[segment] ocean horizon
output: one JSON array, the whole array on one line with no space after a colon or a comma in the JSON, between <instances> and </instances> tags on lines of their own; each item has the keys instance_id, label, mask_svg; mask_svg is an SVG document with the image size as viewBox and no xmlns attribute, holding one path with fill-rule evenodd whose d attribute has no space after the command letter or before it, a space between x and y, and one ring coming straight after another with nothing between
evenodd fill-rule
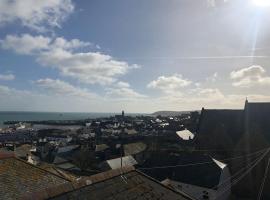
<instances>
[{"instance_id":1,"label":"ocean horizon","mask_svg":"<svg viewBox=\"0 0 270 200\"><path fill-rule=\"evenodd\" d=\"M98 112L46 112L26 111L0 111L0 127L5 127L4 122L7 121L35 121L56 120L77 120L90 119L104 117L108 117L113 116L117 114L120 114L120 112L116 113L107 112L109 113ZM140 113L128 113L125 115L140 115Z\"/></svg>"}]
</instances>

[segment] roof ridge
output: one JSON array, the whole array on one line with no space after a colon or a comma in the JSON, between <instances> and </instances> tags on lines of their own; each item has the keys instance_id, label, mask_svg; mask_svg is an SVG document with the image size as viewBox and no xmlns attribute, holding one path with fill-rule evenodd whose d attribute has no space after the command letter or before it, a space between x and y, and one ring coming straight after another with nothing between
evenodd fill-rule
<instances>
[{"instance_id":1,"label":"roof ridge","mask_svg":"<svg viewBox=\"0 0 270 200\"><path fill-rule=\"evenodd\" d=\"M91 181L91 185L92 184L104 181L120 175L126 173L136 170L135 169L133 166L127 166L125 167L119 168L110 170L93 175L89 177L85 178L82 180L80 181L85 181L87 184L87 181Z\"/></svg>"},{"instance_id":2,"label":"roof ridge","mask_svg":"<svg viewBox=\"0 0 270 200\"><path fill-rule=\"evenodd\" d=\"M163 184L159 181L150 176L149 176L141 171L140 171L136 169L135 171L146 177L151 180L160 185L174 192L175 193L179 194L188 198L191 200L193 200L193 198L184 192L182 190L181 192L179 191L174 190L173 188L169 187L168 186Z\"/></svg>"},{"instance_id":3,"label":"roof ridge","mask_svg":"<svg viewBox=\"0 0 270 200\"><path fill-rule=\"evenodd\" d=\"M35 199L47 199L61 195L64 193L66 193L81 189L88 186L89 185L97 183L113 178L122 174L128 173L132 171L136 171L134 167L124 167L121 169L117 169L111 170L94 175L90 176L86 178L83 178L77 181L70 181L66 183L50 187L47 188L35 193L27 194L26 195L23 199L28 199L28 197L35 197Z\"/></svg>"},{"instance_id":4,"label":"roof ridge","mask_svg":"<svg viewBox=\"0 0 270 200\"><path fill-rule=\"evenodd\" d=\"M122 174L126 174L130 172L135 171L148 179L173 192L177 194L187 198L191 200L193 200L194 199L187 194L186 193L177 191L167 186L147 175L137 170L133 167L132 166L130 167L125 167L112 170L111 170L104 172L84 178L78 181L74 181L55 186L50 187L40 191L40 193L29 194L24 197L29 197L31 194L31 197L35 197L37 199L47 199L59 196L63 194L82 189L83 188L93 184L103 182L101 181L107 180L113 178Z\"/></svg>"},{"instance_id":5,"label":"roof ridge","mask_svg":"<svg viewBox=\"0 0 270 200\"><path fill-rule=\"evenodd\" d=\"M24 163L28 165L30 165L30 166L45 172L58 177L65 180L69 182L72 182L66 178L59 175L53 173L47 170L32 164L26 161L16 157L12 157L15 159Z\"/></svg>"},{"instance_id":6,"label":"roof ridge","mask_svg":"<svg viewBox=\"0 0 270 200\"><path fill-rule=\"evenodd\" d=\"M204 108L205 111L210 111L208 110L213 111L243 111L243 109L228 109L230 108L226 109L210 109Z\"/></svg>"}]
</instances>

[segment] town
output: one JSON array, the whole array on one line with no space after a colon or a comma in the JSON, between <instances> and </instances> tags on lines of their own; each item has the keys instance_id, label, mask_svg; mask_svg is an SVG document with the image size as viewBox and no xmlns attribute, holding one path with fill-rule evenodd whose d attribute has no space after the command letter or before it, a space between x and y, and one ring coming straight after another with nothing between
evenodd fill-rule
<instances>
[{"instance_id":1,"label":"town","mask_svg":"<svg viewBox=\"0 0 270 200\"><path fill-rule=\"evenodd\" d=\"M1 129L0 140L1 147L0 154L0 178L1 186L0 195L8 199L34 196L34 199L71 199L77 195L81 198L91 192L96 195L96 199L109 199L110 193L114 191L115 199L125 199L130 195L147 195L152 195L155 200L158 196L168 194L164 199L226 199L255 198L259 190L269 155L269 136L270 126L266 119L270 112L270 103L254 103L246 101L243 110L211 110L203 108L199 111L167 113L163 112L158 112L151 115L125 115L124 111L118 115L102 118L79 120L53 121L7 122L8 126ZM142 191L141 185L147 188L151 187L151 191ZM102 183L103 190L99 192L98 185ZM123 192L121 187L129 187ZM136 188L138 192L129 192ZM76 188L69 186L76 183ZM23 185L17 186L18 181ZM265 185L265 194L268 199ZM133 180L132 176L138 176ZM109 182L113 177L113 183ZM78 189L82 191L78 194Z\"/></svg>"}]
</instances>

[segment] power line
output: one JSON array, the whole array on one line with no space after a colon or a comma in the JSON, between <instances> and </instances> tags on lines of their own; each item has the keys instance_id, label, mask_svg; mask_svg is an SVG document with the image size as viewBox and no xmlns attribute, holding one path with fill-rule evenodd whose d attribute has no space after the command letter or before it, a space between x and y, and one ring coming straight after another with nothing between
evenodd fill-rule
<instances>
[{"instance_id":1,"label":"power line","mask_svg":"<svg viewBox=\"0 0 270 200\"><path fill-rule=\"evenodd\" d=\"M224 189L221 193L216 196L216 198L220 196L224 193L230 189L232 188L230 187L233 186L236 184L250 172L263 158L269 153L270 149L269 147L268 149L255 163L246 170L246 173L245 171L242 175L232 182L231 186L227 186L229 187L225 188Z\"/></svg>"},{"instance_id":2,"label":"power line","mask_svg":"<svg viewBox=\"0 0 270 200\"><path fill-rule=\"evenodd\" d=\"M256 149L249 149L249 150L245 149L232 149L234 150L228 149L190 149L176 150L172 148L171 149L169 148L165 148L167 149L162 149L158 151L166 151L181 152L251 152L249 151L251 150L256 151L261 149L256 148Z\"/></svg>"},{"instance_id":3,"label":"power line","mask_svg":"<svg viewBox=\"0 0 270 200\"><path fill-rule=\"evenodd\" d=\"M227 181L231 181L233 177L235 177L239 174L244 170L256 162L257 162L261 156L260 154L259 157L259 158L257 158L246 166L242 168L234 174L226 179L221 183L209 189L213 189L214 190L228 182L229 183L227 184L232 183ZM229 186L225 185L224 188L228 187Z\"/></svg>"},{"instance_id":4,"label":"power line","mask_svg":"<svg viewBox=\"0 0 270 200\"><path fill-rule=\"evenodd\" d=\"M265 183L269 168L270 161L270 157L268 160L268 162L265 172L262 183L260 189L257 200L260 200L263 193L263 191Z\"/></svg>"},{"instance_id":5,"label":"power line","mask_svg":"<svg viewBox=\"0 0 270 200\"><path fill-rule=\"evenodd\" d=\"M258 160L257 162L252 165L249 169L238 178L236 178L238 179L234 181L235 183L233 184L235 184L240 181L243 177L251 171L263 158L269 153L270 149L268 149Z\"/></svg>"},{"instance_id":6,"label":"power line","mask_svg":"<svg viewBox=\"0 0 270 200\"><path fill-rule=\"evenodd\" d=\"M157 169L172 168L181 167L194 166L198 165L209 164L213 162L211 161L207 161L209 162L200 162L196 163L182 164L178 165L166 166L159 166L153 167L143 168L139 168L137 169L146 170ZM251 157L249 156L255 155L264 151L266 149L264 149L262 150L248 154L244 156L240 156L228 158L219 160L220 161L226 161L231 160L238 159L246 157Z\"/></svg>"},{"instance_id":7,"label":"power line","mask_svg":"<svg viewBox=\"0 0 270 200\"><path fill-rule=\"evenodd\" d=\"M245 166L232 175L226 179L221 183L211 188L212 189L218 188L219 187L223 185L227 182L233 180L231 179L235 177L247 168L249 167L256 162L257 162L261 155L260 154L259 158L257 158L246 166Z\"/></svg>"}]
</instances>

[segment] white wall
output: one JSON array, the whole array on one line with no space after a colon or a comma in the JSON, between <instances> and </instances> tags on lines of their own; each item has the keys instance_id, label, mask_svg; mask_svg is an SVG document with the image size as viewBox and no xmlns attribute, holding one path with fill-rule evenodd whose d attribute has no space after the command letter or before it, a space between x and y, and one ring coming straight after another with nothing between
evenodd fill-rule
<instances>
[{"instance_id":1,"label":"white wall","mask_svg":"<svg viewBox=\"0 0 270 200\"><path fill-rule=\"evenodd\" d=\"M203 195L208 195L209 199L210 200L214 200L216 195L216 193L217 191L210 189L193 185L187 184L181 182L173 181L171 179L170 183L173 187L176 190L181 191L199 200L207 200L203 198Z\"/></svg>"},{"instance_id":2,"label":"white wall","mask_svg":"<svg viewBox=\"0 0 270 200\"><path fill-rule=\"evenodd\" d=\"M228 167L226 166L223 170L221 175L219 184L220 186L218 188L218 196L217 200L228 200L231 193L231 181L230 177L231 175Z\"/></svg>"},{"instance_id":3,"label":"white wall","mask_svg":"<svg viewBox=\"0 0 270 200\"><path fill-rule=\"evenodd\" d=\"M220 178L219 184L220 186L216 189L218 190L206 188L188 184L171 180L169 180L169 184L176 190L181 191L199 200L205 200L207 199L203 198L204 195L208 195L208 199L211 200L228 200L230 196L231 192L231 186L230 173L228 168L227 166L223 168ZM226 183L224 184L220 184L224 182Z\"/></svg>"}]
</instances>

